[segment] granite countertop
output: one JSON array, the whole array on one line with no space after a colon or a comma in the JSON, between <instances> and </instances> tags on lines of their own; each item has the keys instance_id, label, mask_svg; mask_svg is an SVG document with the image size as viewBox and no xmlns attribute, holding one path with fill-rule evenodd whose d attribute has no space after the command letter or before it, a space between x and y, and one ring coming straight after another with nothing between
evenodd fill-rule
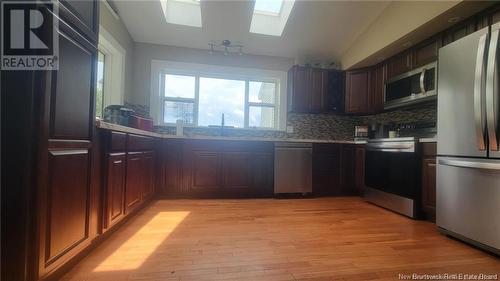
<instances>
[{"instance_id":1,"label":"granite countertop","mask_svg":"<svg viewBox=\"0 0 500 281\"><path fill-rule=\"evenodd\" d=\"M285 142L293 142L316 143L329 143L352 144L366 144L366 141L342 140L311 139L280 138L249 137L236 137L214 136L180 136L168 134L164 134L155 132L147 131L129 127L106 122L102 121L96 121L96 125L98 128L122 132L141 135L160 138L167 139L188 139L211 140L220 140L255 141Z\"/></svg>"}]
</instances>

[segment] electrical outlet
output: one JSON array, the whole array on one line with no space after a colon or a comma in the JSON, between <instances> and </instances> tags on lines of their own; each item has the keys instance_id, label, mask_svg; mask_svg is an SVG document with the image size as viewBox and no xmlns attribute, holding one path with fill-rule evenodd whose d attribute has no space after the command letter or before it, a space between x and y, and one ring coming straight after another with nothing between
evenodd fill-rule
<instances>
[{"instance_id":1,"label":"electrical outlet","mask_svg":"<svg viewBox=\"0 0 500 281\"><path fill-rule=\"evenodd\" d=\"M286 132L289 133L293 133L294 131L294 127L292 126L287 126L286 128Z\"/></svg>"}]
</instances>

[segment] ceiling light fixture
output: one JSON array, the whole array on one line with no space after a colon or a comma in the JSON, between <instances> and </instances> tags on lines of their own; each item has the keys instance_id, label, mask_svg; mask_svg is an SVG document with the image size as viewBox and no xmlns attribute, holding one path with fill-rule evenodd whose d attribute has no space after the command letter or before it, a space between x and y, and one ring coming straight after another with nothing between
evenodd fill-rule
<instances>
[{"instance_id":1,"label":"ceiling light fixture","mask_svg":"<svg viewBox=\"0 0 500 281\"><path fill-rule=\"evenodd\" d=\"M209 47L209 54L212 55L219 49L226 56L230 54L232 49L238 49L238 53L239 55L243 55L243 46L241 45L237 45L230 43L232 42L228 40L224 40L220 43L208 43Z\"/></svg>"}]
</instances>

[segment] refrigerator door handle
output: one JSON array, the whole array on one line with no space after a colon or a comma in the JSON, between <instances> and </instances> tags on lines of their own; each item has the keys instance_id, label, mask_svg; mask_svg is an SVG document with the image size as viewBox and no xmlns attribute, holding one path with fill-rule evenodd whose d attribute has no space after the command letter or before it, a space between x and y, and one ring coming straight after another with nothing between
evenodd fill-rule
<instances>
[{"instance_id":1,"label":"refrigerator door handle","mask_svg":"<svg viewBox=\"0 0 500 281\"><path fill-rule=\"evenodd\" d=\"M479 40L476 60L476 64L474 86L474 116L476 135L476 139L477 145L479 150L486 150L485 139L485 128L484 95L484 91L485 53L486 43L488 34L483 34ZM421 84L422 82L422 76L421 78Z\"/></svg>"},{"instance_id":2,"label":"refrigerator door handle","mask_svg":"<svg viewBox=\"0 0 500 281\"><path fill-rule=\"evenodd\" d=\"M489 147L491 151L498 151L499 149L497 134L497 117L498 105L496 104L498 101L498 93L497 86L495 85L497 72L496 67L497 69L497 50L499 34L499 29L492 31L490 39L488 55L486 78L486 106L487 124L489 143Z\"/></svg>"},{"instance_id":3,"label":"refrigerator door handle","mask_svg":"<svg viewBox=\"0 0 500 281\"><path fill-rule=\"evenodd\" d=\"M465 168L481 169L492 170L500 170L500 163L482 162L478 162L461 160L457 160L439 159L438 163L442 165L449 166Z\"/></svg>"}]
</instances>

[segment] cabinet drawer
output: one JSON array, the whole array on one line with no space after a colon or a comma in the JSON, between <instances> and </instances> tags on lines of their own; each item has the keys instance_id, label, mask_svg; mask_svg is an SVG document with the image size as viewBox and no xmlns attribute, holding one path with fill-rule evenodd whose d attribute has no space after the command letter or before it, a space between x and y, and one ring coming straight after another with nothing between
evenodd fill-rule
<instances>
[{"instance_id":1,"label":"cabinet drawer","mask_svg":"<svg viewBox=\"0 0 500 281\"><path fill-rule=\"evenodd\" d=\"M153 150L154 148L154 140L153 138L144 136L129 134L128 136L127 147L128 151L134 151Z\"/></svg>"},{"instance_id":2,"label":"cabinet drawer","mask_svg":"<svg viewBox=\"0 0 500 281\"><path fill-rule=\"evenodd\" d=\"M109 135L109 150L114 151L125 151L126 147L126 133L112 131Z\"/></svg>"}]
</instances>

